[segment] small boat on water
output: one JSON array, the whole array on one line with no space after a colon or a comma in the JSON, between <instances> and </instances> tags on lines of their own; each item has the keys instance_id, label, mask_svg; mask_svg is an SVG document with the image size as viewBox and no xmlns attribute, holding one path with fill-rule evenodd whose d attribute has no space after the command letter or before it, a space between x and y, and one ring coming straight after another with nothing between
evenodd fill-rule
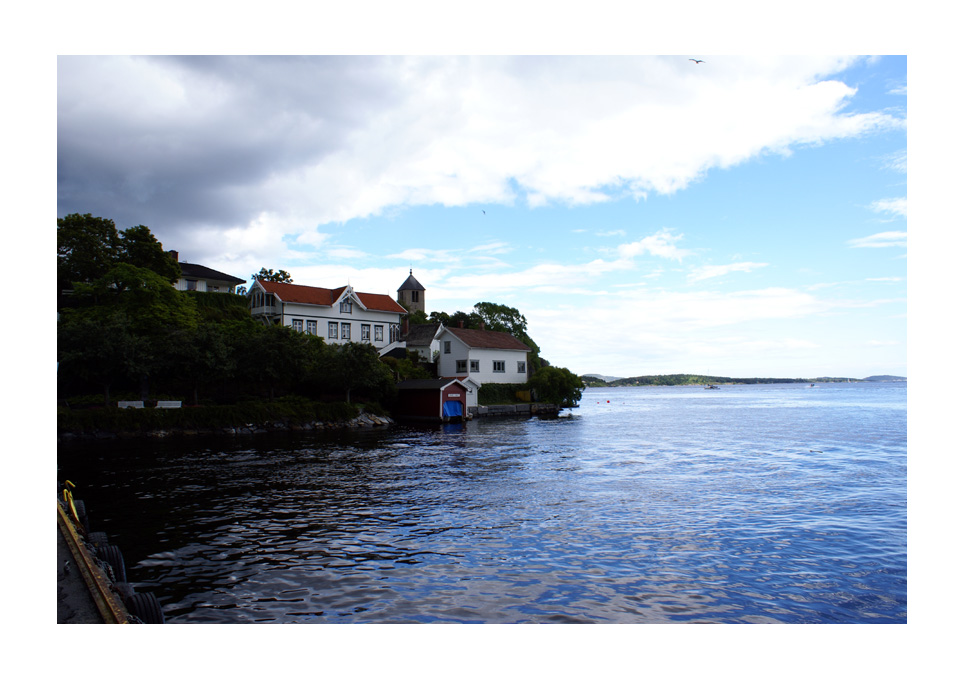
<instances>
[{"instance_id":1,"label":"small boat on water","mask_svg":"<svg viewBox=\"0 0 964 680\"><path fill-rule=\"evenodd\" d=\"M709 385L704 385L704 389L720 389L719 386L715 385L707 384Z\"/></svg>"}]
</instances>

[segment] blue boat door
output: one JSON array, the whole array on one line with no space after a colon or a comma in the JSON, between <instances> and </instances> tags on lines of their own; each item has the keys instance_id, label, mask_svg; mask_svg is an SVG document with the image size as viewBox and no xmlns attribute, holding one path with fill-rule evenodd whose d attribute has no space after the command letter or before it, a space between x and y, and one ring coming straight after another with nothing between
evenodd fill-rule
<instances>
[{"instance_id":1,"label":"blue boat door","mask_svg":"<svg viewBox=\"0 0 964 680\"><path fill-rule=\"evenodd\" d=\"M460 401L450 400L443 403L443 411L442 413L443 417L463 417L462 406L462 402Z\"/></svg>"}]
</instances>

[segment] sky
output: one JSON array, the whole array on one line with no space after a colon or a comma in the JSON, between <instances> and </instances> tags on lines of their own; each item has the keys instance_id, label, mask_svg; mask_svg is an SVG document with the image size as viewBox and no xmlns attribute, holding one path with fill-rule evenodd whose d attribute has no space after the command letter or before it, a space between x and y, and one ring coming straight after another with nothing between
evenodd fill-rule
<instances>
[{"instance_id":1,"label":"sky","mask_svg":"<svg viewBox=\"0 0 964 680\"><path fill-rule=\"evenodd\" d=\"M393 295L411 270L426 289L427 311L468 311L481 300L508 305L522 312L545 360L576 372L622 377L680 372L733 377L857 377L907 374L907 58L902 56L694 56L181 57L61 56L57 58L57 214L88 213L113 219L120 230L142 223L182 259L247 279L262 267L287 270L296 283Z\"/></svg>"}]
</instances>

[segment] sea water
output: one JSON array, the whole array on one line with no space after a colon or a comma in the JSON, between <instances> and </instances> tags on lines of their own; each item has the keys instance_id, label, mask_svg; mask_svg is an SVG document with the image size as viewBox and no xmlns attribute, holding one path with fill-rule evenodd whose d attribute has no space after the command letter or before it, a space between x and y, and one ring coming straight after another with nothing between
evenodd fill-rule
<instances>
[{"instance_id":1,"label":"sea water","mask_svg":"<svg viewBox=\"0 0 964 680\"><path fill-rule=\"evenodd\" d=\"M461 425L420 428L405 427L336 433L292 433L210 438L193 437L62 445L59 454L60 477L71 479L86 502L93 530L104 530L121 549L134 587L157 595L169 623L683 623L905 623L907 590L906 457L906 385L902 383L742 385L738 386L597 388L586 389L580 407L557 418L483 418Z\"/></svg>"}]
</instances>

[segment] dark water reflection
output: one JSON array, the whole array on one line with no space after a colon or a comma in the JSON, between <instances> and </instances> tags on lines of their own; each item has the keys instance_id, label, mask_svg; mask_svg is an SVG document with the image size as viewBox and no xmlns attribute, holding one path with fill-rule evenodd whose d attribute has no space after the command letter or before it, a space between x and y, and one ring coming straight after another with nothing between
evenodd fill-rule
<instances>
[{"instance_id":1,"label":"dark water reflection","mask_svg":"<svg viewBox=\"0 0 964 680\"><path fill-rule=\"evenodd\" d=\"M63 446L60 453L61 473L83 488L93 520L123 548L131 581L157 595L170 622L626 622L905 622L906 613L906 393L903 385L840 385L806 389L799 385L748 386L709 391L691 388L589 389L572 419L477 420L464 427L386 430L334 435L300 434Z\"/></svg>"}]
</instances>

